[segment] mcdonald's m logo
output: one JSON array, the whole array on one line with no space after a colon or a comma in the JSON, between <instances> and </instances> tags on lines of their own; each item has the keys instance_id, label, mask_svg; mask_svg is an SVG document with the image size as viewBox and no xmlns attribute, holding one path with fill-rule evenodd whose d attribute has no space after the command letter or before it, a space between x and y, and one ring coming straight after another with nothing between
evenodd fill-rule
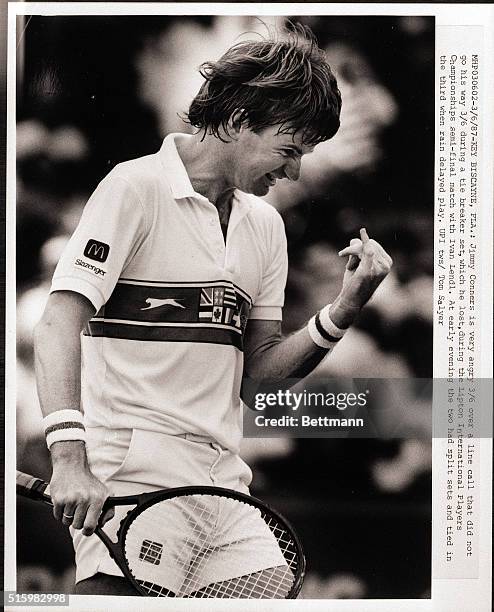
<instances>
[{"instance_id":1,"label":"mcdonald's m logo","mask_svg":"<svg viewBox=\"0 0 494 612\"><path fill-rule=\"evenodd\" d=\"M92 260L100 262L100 263L105 262L108 256L110 248L107 244L91 239L87 242L84 252L84 256Z\"/></svg>"}]
</instances>

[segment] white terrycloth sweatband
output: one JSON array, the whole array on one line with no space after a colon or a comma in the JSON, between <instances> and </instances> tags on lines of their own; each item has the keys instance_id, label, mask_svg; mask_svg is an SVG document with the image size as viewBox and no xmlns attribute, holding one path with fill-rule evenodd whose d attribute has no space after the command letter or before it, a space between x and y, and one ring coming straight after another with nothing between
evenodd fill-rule
<instances>
[{"instance_id":1,"label":"white terrycloth sweatband","mask_svg":"<svg viewBox=\"0 0 494 612\"><path fill-rule=\"evenodd\" d=\"M339 340L343 337L347 330L339 328L334 324L329 315L329 311L331 304L327 304L319 313L319 320L321 324L324 329L330 336Z\"/></svg>"},{"instance_id":2,"label":"white terrycloth sweatband","mask_svg":"<svg viewBox=\"0 0 494 612\"><path fill-rule=\"evenodd\" d=\"M330 349L334 344L334 342L327 341L319 332L317 328L315 320L317 315L315 315L309 320L308 325L308 331L311 338L314 343L321 348Z\"/></svg>"},{"instance_id":3,"label":"white terrycloth sweatband","mask_svg":"<svg viewBox=\"0 0 494 612\"><path fill-rule=\"evenodd\" d=\"M315 315L309 320L308 327L309 334L316 345L322 348L329 349L342 338L346 331L337 327L331 320L329 316L329 310L331 303L323 308L320 312Z\"/></svg>"},{"instance_id":4,"label":"white terrycloth sweatband","mask_svg":"<svg viewBox=\"0 0 494 612\"><path fill-rule=\"evenodd\" d=\"M83 419L83 415L79 410L65 409L52 412L43 419L43 423L46 441L49 450L53 443L61 441L78 440L86 442L86 434Z\"/></svg>"}]
</instances>

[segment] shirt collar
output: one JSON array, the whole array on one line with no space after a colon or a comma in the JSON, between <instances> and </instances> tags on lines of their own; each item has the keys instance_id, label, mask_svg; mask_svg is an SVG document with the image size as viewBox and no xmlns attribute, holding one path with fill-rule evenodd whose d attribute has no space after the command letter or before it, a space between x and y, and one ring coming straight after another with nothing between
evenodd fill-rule
<instances>
[{"instance_id":1,"label":"shirt collar","mask_svg":"<svg viewBox=\"0 0 494 612\"><path fill-rule=\"evenodd\" d=\"M182 160L177 150L175 141L176 137L185 138L191 138L189 134L175 133L171 133L165 137L159 152L160 160L170 185L173 197L178 200L179 199L192 197L209 202L205 197L195 191L193 187ZM239 190L235 190L234 195L234 206L232 206L232 213L236 224L250 210L251 204L248 196Z\"/></svg>"},{"instance_id":2,"label":"shirt collar","mask_svg":"<svg viewBox=\"0 0 494 612\"><path fill-rule=\"evenodd\" d=\"M176 199L191 197L202 197L193 188L185 167L176 147L175 138L178 136L185 138L190 138L190 136L184 134L170 133L164 140L159 152L159 156L170 185L173 197Z\"/></svg>"}]
</instances>

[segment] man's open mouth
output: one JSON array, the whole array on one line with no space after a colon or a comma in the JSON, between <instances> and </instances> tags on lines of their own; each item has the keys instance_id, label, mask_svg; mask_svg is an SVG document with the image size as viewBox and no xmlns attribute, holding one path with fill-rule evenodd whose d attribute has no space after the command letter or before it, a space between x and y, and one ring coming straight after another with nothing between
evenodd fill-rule
<instances>
[{"instance_id":1,"label":"man's open mouth","mask_svg":"<svg viewBox=\"0 0 494 612\"><path fill-rule=\"evenodd\" d=\"M270 173L267 173L265 176L270 186L274 186L276 182L277 178Z\"/></svg>"}]
</instances>

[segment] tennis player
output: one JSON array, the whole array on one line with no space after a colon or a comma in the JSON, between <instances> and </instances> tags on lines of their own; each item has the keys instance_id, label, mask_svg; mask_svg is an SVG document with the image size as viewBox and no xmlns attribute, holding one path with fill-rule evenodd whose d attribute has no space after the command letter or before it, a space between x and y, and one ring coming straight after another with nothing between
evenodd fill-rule
<instances>
[{"instance_id":1,"label":"tennis player","mask_svg":"<svg viewBox=\"0 0 494 612\"><path fill-rule=\"evenodd\" d=\"M236 44L217 61L204 63L200 71L205 80L184 119L196 129L193 135L169 134L158 153L117 165L97 187L55 271L48 304L35 333L37 383L53 465L51 488L55 517L71 527L76 555L76 593L134 595L97 537L92 537L105 497L186 485L217 485L247 493L252 473L238 455L241 436L240 384L243 375L256 379L306 376L342 337L391 268L391 257L363 230L339 255L348 257L340 294L295 334L282 338L281 321L287 270L287 250L283 223L277 211L261 199L277 181L299 179L301 159L318 144L338 132L341 98L331 69L308 31L297 31L280 40L266 39ZM267 533L238 534L233 527L228 558L217 564L207 581L224 583L230 589L240 575L281 569L286 565L277 548L261 567L253 550L273 546ZM104 529L111 535L119 527L120 515L109 520Z\"/></svg>"}]
</instances>

